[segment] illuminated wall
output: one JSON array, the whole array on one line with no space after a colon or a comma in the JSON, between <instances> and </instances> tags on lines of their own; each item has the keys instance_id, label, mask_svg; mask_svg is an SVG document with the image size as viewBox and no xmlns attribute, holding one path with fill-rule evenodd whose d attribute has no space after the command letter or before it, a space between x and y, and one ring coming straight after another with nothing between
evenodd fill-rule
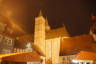
<instances>
[{"instance_id":1,"label":"illuminated wall","mask_svg":"<svg viewBox=\"0 0 96 64\"><path fill-rule=\"evenodd\" d=\"M44 54L46 57L46 64L49 64L47 63L51 64L50 63L55 64L59 63L59 59L60 45L60 38L58 37L59 38L55 38L49 39L45 41L45 37L46 27L48 27L47 24L48 26L48 21L41 15L41 11L39 15L39 16L35 18L35 27L34 40L34 44L36 48L37 48L39 52Z\"/></svg>"},{"instance_id":2,"label":"illuminated wall","mask_svg":"<svg viewBox=\"0 0 96 64\"><path fill-rule=\"evenodd\" d=\"M58 37L59 38L55 38L46 40L46 63L50 63L49 64L52 62L52 64L58 64L59 62L59 58L60 46L60 38Z\"/></svg>"},{"instance_id":3,"label":"illuminated wall","mask_svg":"<svg viewBox=\"0 0 96 64\"><path fill-rule=\"evenodd\" d=\"M39 15L39 16L35 18L35 27L34 40L34 44L37 48L39 52L45 55L45 18L42 16L41 11Z\"/></svg>"}]
</instances>

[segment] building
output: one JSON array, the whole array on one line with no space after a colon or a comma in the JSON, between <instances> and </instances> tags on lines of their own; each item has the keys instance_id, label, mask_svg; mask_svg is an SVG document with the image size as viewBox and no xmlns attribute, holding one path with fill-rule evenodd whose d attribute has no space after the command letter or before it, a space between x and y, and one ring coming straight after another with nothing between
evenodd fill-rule
<instances>
[{"instance_id":1,"label":"building","mask_svg":"<svg viewBox=\"0 0 96 64\"><path fill-rule=\"evenodd\" d=\"M96 64L96 52L85 51L81 51L81 52L77 54L77 56L74 60L75 63L84 64Z\"/></svg>"},{"instance_id":2,"label":"building","mask_svg":"<svg viewBox=\"0 0 96 64\"><path fill-rule=\"evenodd\" d=\"M14 39L9 36L6 34L4 34L5 28L6 28L6 24L0 22L0 53L12 53L14 46Z\"/></svg>"},{"instance_id":3,"label":"building","mask_svg":"<svg viewBox=\"0 0 96 64\"><path fill-rule=\"evenodd\" d=\"M87 34L88 35L83 35L72 37L70 37L70 35L67 30L65 26L64 26L60 28L55 29L51 29L50 25L48 24L48 20L44 17L41 11L40 11L39 15L35 18L35 27L34 34L25 34L21 36L16 37L16 36L14 37L15 41L15 46L14 48L15 52L19 52L17 51L21 52L21 51L25 52L27 48L28 52L31 47L27 47L26 49L26 45L29 43L33 44L32 45L32 50L37 52L38 53L42 56L46 58L44 59L42 60L45 61L43 64L58 64L60 63L65 64L65 63L69 64L73 61L71 60L75 58L77 53L83 50L86 51L92 51L96 52L96 43L95 43L93 38L92 36ZM10 35L14 36L11 34L16 34L16 35L18 34L17 30L16 32L14 31L10 34L10 30L9 32L9 36ZM6 30L5 33L6 35ZM14 46L9 46L12 47ZM4 44L3 46L5 46Z\"/></svg>"},{"instance_id":4,"label":"building","mask_svg":"<svg viewBox=\"0 0 96 64\"><path fill-rule=\"evenodd\" d=\"M48 21L47 19L43 17L42 13L40 12L38 16L38 17L35 18L35 30L34 34L31 34L27 35L29 34L19 37L18 41L21 42L29 42L33 43L33 48L41 54L46 57L46 63L49 63L56 64L60 63L60 58L68 58L67 60L69 63L70 64L70 62L73 62L69 59L71 58L72 59L76 54L82 50L89 51L96 51L95 49L96 49L93 37L90 35L83 35L72 37L70 37L70 35L67 30L66 27L63 27L55 29L50 29L52 28L48 25Z\"/></svg>"},{"instance_id":5,"label":"building","mask_svg":"<svg viewBox=\"0 0 96 64\"><path fill-rule=\"evenodd\" d=\"M22 42L34 42L34 44L33 44L35 48L38 52L44 56L46 56L46 63L50 62L49 63L51 62L49 61L53 61L51 63L55 64L59 63L59 57L60 47L60 43L62 39L67 37L68 38L69 37L69 33L67 31L65 27L63 27L56 29L52 29L51 31L51 28L48 24L48 20L47 19L43 17L42 12L40 12L38 16L38 17L35 18L35 30L34 35L26 35L19 38L19 41Z\"/></svg>"}]
</instances>

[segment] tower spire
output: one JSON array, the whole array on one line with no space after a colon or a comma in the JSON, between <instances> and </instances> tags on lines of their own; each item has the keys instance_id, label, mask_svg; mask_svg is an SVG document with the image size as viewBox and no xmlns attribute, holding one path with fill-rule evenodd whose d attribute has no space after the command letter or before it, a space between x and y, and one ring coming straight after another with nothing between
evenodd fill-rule
<instances>
[{"instance_id":1,"label":"tower spire","mask_svg":"<svg viewBox=\"0 0 96 64\"><path fill-rule=\"evenodd\" d=\"M38 16L43 16L42 10L41 9Z\"/></svg>"},{"instance_id":2,"label":"tower spire","mask_svg":"<svg viewBox=\"0 0 96 64\"><path fill-rule=\"evenodd\" d=\"M45 21L46 19L45 25L48 26L49 24L48 25L48 20L46 16L46 18Z\"/></svg>"}]
</instances>

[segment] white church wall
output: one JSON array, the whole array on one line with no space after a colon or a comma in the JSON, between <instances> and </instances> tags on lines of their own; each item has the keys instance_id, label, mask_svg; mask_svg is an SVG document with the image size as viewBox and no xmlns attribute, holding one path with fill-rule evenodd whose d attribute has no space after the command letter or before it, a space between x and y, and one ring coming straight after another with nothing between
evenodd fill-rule
<instances>
[{"instance_id":1,"label":"white church wall","mask_svg":"<svg viewBox=\"0 0 96 64\"><path fill-rule=\"evenodd\" d=\"M60 46L60 37L56 38L54 38L46 40L46 55L48 56L45 58L51 62L52 61L52 64L58 64L59 62L59 58ZM51 60L49 60L50 58Z\"/></svg>"}]
</instances>

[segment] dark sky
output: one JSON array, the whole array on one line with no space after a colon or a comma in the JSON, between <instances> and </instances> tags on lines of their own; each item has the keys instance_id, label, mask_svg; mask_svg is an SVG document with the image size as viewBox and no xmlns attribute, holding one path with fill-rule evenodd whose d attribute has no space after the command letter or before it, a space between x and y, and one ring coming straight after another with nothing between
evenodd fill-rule
<instances>
[{"instance_id":1,"label":"dark sky","mask_svg":"<svg viewBox=\"0 0 96 64\"><path fill-rule=\"evenodd\" d=\"M34 28L34 19L38 14L40 10L40 8L43 12L45 17L47 17L52 28L58 28L63 26L63 24L66 25L67 28L71 35L77 35L84 34L88 33L90 25L91 25L90 16L90 15L95 8L96 4L95 6L95 1L91 0L4 0L4 2L3 2L5 7L9 9L8 10L12 11L12 15L14 19L15 18L17 23L25 30L30 33L33 32Z\"/></svg>"}]
</instances>

